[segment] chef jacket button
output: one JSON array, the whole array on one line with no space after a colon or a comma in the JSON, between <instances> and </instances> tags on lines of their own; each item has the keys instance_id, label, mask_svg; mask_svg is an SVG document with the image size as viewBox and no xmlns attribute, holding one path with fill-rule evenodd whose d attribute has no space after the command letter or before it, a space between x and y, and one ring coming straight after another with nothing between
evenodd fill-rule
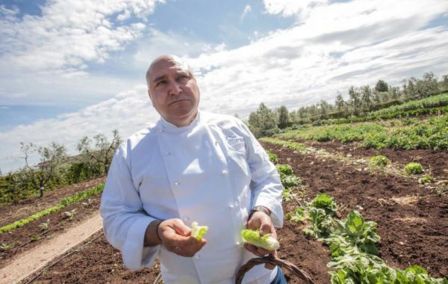
<instances>
[{"instance_id":1,"label":"chef jacket button","mask_svg":"<svg viewBox=\"0 0 448 284\"><path fill-rule=\"evenodd\" d=\"M228 173L228 171L226 170L222 170L222 175L227 175Z\"/></svg>"},{"instance_id":2,"label":"chef jacket button","mask_svg":"<svg viewBox=\"0 0 448 284\"><path fill-rule=\"evenodd\" d=\"M229 208L233 208L235 206L233 204L229 204L228 206Z\"/></svg>"},{"instance_id":3,"label":"chef jacket button","mask_svg":"<svg viewBox=\"0 0 448 284\"><path fill-rule=\"evenodd\" d=\"M175 186L179 186L181 184L177 181L175 182L174 183Z\"/></svg>"},{"instance_id":4,"label":"chef jacket button","mask_svg":"<svg viewBox=\"0 0 448 284\"><path fill-rule=\"evenodd\" d=\"M171 152L167 152L166 154L167 156L171 156L173 154Z\"/></svg>"},{"instance_id":5,"label":"chef jacket button","mask_svg":"<svg viewBox=\"0 0 448 284\"><path fill-rule=\"evenodd\" d=\"M235 244L238 246L242 245L241 244L238 240Z\"/></svg>"}]
</instances>

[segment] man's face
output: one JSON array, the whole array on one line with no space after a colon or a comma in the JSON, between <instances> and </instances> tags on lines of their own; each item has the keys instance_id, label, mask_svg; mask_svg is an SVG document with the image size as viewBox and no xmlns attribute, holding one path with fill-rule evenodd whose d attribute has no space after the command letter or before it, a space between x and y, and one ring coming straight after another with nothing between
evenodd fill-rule
<instances>
[{"instance_id":1,"label":"man's face","mask_svg":"<svg viewBox=\"0 0 448 284\"><path fill-rule=\"evenodd\" d=\"M149 75L149 87L148 91L153 105L160 114L169 122L179 127L188 125L195 117L197 113L200 95L196 80L188 69L180 63L176 62L173 58L166 57L158 60L152 64Z\"/></svg>"}]
</instances>

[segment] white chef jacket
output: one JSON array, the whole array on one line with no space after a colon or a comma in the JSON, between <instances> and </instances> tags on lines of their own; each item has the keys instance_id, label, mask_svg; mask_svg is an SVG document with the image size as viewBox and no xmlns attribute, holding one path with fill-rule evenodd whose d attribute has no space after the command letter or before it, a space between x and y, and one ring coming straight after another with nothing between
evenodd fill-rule
<instances>
[{"instance_id":1,"label":"white chef jacket","mask_svg":"<svg viewBox=\"0 0 448 284\"><path fill-rule=\"evenodd\" d=\"M151 266L155 256L159 257L164 283L234 283L237 269L249 259L255 257L242 246L240 232L245 226L251 208L261 205L271 209L273 222L276 227L283 226L283 213L281 203L281 193L283 189L275 166L270 162L267 154L243 122L233 117L200 112L192 123L185 127L176 127L162 118L153 126L135 133L122 144L116 152L111 165L102 197L100 209L106 238L113 246L121 251L124 265L133 270ZM144 235L147 227L154 219L180 218L190 227L193 220L210 228L206 234L207 244L193 257L184 257L176 255L162 246L144 247ZM270 283L275 276L276 270L266 270L263 265L257 265L244 276L244 283Z\"/></svg>"}]
</instances>

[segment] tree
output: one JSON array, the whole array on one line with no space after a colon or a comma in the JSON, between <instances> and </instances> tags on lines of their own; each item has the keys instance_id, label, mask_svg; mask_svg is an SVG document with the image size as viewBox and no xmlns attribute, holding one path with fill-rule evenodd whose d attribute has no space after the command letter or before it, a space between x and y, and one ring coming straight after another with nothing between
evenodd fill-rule
<instances>
[{"instance_id":1,"label":"tree","mask_svg":"<svg viewBox=\"0 0 448 284\"><path fill-rule=\"evenodd\" d=\"M321 100L319 104L319 108L320 114L322 118L327 118L327 115L331 109L331 105L327 102L325 100Z\"/></svg>"},{"instance_id":2,"label":"tree","mask_svg":"<svg viewBox=\"0 0 448 284\"><path fill-rule=\"evenodd\" d=\"M447 75L443 75L442 80L440 83L441 84L441 88L440 89L444 91L448 90L448 73Z\"/></svg>"},{"instance_id":3,"label":"tree","mask_svg":"<svg viewBox=\"0 0 448 284\"><path fill-rule=\"evenodd\" d=\"M352 113L356 115L360 113L359 112L361 108L361 101L359 92L352 86L349 89L350 106L352 107Z\"/></svg>"},{"instance_id":4,"label":"tree","mask_svg":"<svg viewBox=\"0 0 448 284\"><path fill-rule=\"evenodd\" d=\"M263 103L261 103L256 111L251 113L249 116L249 126L251 130L256 137L269 136L273 135L278 131L276 118L275 113L271 110Z\"/></svg>"},{"instance_id":5,"label":"tree","mask_svg":"<svg viewBox=\"0 0 448 284\"><path fill-rule=\"evenodd\" d=\"M85 164L94 163L90 166L96 167L99 171L100 174L107 174L110 165L116 148L119 146L122 141L119 135L118 130L113 130L113 136L110 142L104 134L99 134L93 137L94 143L94 147L91 146L92 140L86 136L81 139L77 146L81 158Z\"/></svg>"},{"instance_id":6,"label":"tree","mask_svg":"<svg viewBox=\"0 0 448 284\"><path fill-rule=\"evenodd\" d=\"M25 166L22 170L22 174L27 177L28 182L32 184L33 188L39 191L39 197L43 197L44 190L51 180L57 177L57 169L66 158L66 150L64 146L53 142L47 147L37 146L32 143L24 144L26 143L20 142L21 150L24 154ZM36 153L40 156L40 160L37 165L32 167L29 160L31 155Z\"/></svg>"},{"instance_id":7,"label":"tree","mask_svg":"<svg viewBox=\"0 0 448 284\"><path fill-rule=\"evenodd\" d=\"M338 112L344 112L345 110L345 106L346 104L342 96L343 95L338 92L338 94L335 101L335 105Z\"/></svg>"},{"instance_id":8,"label":"tree","mask_svg":"<svg viewBox=\"0 0 448 284\"><path fill-rule=\"evenodd\" d=\"M372 92L370 86L366 85L361 88L361 103L362 109L364 112L368 112L371 108L372 104Z\"/></svg>"},{"instance_id":9,"label":"tree","mask_svg":"<svg viewBox=\"0 0 448 284\"><path fill-rule=\"evenodd\" d=\"M287 108L285 107L287 106L281 106L278 110L278 126L281 130L282 129L286 128L289 124L289 113Z\"/></svg>"},{"instance_id":10,"label":"tree","mask_svg":"<svg viewBox=\"0 0 448 284\"><path fill-rule=\"evenodd\" d=\"M378 92L387 92L389 90L389 86L388 85L385 81L381 80L379 80L375 86L375 90Z\"/></svg>"}]
</instances>

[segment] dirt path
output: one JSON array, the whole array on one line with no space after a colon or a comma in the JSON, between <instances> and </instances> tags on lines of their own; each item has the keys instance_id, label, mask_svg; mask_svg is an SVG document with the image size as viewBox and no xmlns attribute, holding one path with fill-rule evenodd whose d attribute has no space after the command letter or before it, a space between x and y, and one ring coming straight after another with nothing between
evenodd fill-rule
<instances>
[{"instance_id":1,"label":"dirt path","mask_svg":"<svg viewBox=\"0 0 448 284\"><path fill-rule=\"evenodd\" d=\"M79 244L95 233L101 230L102 226L102 221L98 211L95 214L77 226L69 229L65 232L18 256L11 260L9 264L0 270L0 283L17 283L24 279L28 276L42 268L55 258L60 255L66 252L71 248Z\"/></svg>"}]
</instances>

